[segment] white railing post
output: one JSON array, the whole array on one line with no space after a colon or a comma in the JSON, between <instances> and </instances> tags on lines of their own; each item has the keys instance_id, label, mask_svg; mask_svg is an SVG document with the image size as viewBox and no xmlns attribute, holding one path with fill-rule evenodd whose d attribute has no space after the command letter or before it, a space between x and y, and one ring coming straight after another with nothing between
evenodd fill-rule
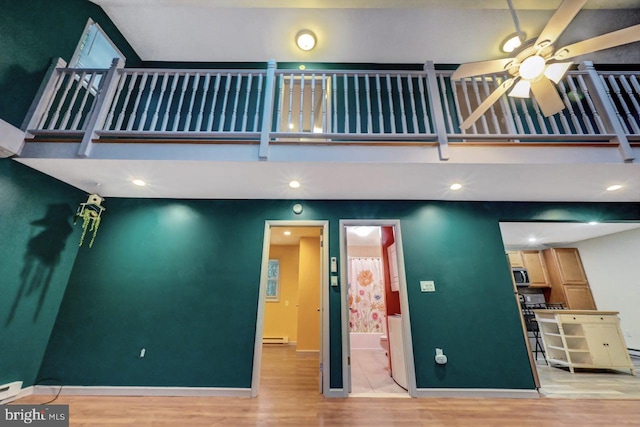
<instances>
[{"instance_id":1,"label":"white railing post","mask_svg":"<svg viewBox=\"0 0 640 427\"><path fill-rule=\"evenodd\" d=\"M585 81L590 91L591 97L597 110L599 111L607 132L615 135L611 142L617 142L624 161L629 163L633 162L635 158L632 150L621 122L617 117L615 106L610 101L606 93L606 89L600 79L600 78L591 61L584 61L578 66L579 70L586 72L588 77Z\"/></svg>"},{"instance_id":2,"label":"white railing post","mask_svg":"<svg viewBox=\"0 0 640 427\"><path fill-rule=\"evenodd\" d=\"M100 130L105 123L109 110L110 102L113 102L114 95L117 88L117 77L120 69L124 68L124 61L120 58L114 58L112 64L103 81L92 111L88 119L78 153L78 157L88 157L91 151L93 139L97 138L96 130Z\"/></svg>"},{"instance_id":3,"label":"white railing post","mask_svg":"<svg viewBox=\"0 0 640 427\"><path fill-rule=\"evenodd\" d=\"M438 88L437 77L435 70L435 64L431 61L427 61L424 67L428 88L427 92L429 100L431 116L433 119L433 125L439 145L439 152L440 160L449 160L450 156L445 120L440 97Z\"/></svg>"},{"instance_id":4,"label":"white railing post","mask_svg":"<svg viewBox=\"0 0 640 427\"><path fill-rule=\"evenodd\" d=\"M264 96L264 103L262 121L260 140L259 157L262 160L267 160L268 156L270 137L273 117L275 85L275 74L276 64L275 60L269 60L268 62L265 85Z\"/></svg>"},{"instance_id":5,"label":"white railing post","mask_svg":"<svg viewBox=\"0 0 640 427\"><path fill-rule=\"evenodd\" d=\"M26 138L34 137L28 131L36 128L49 102L53 96L55 96L54 90L60 74L56 69L66 67L67 62L60 58L55 58L51 63L45 74L45 76L34 98L20 129L27 132Z\"/></svg>"}]
</instances>

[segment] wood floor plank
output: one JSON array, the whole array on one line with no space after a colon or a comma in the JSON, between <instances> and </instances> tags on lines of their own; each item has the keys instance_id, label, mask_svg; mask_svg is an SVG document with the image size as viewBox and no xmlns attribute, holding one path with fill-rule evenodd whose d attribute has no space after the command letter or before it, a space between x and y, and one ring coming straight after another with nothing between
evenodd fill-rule
<instances>
[{"instance_id":1,"label":"wood floor plank","mask_svg":"<svg viewBox=\"0 0 640 427\"><path fill-rule=\"evenodd\" d=\"M318 355L297 354L292 346L264 346L260 393L256 399L228 397L136 397L60 396L55 403L70 404L70 418L72 426L277 426L405 426L409 427L468 426L480 427L485 426L507 427L520 426L568 426L640 426L640 400L542 398L538 399L480 399L434 398L409 399L371 398L325 399L318 392ZM18 404L40 403L48 400L48 396L29 396L13 403Z\"/></svg>"}]
</instances>

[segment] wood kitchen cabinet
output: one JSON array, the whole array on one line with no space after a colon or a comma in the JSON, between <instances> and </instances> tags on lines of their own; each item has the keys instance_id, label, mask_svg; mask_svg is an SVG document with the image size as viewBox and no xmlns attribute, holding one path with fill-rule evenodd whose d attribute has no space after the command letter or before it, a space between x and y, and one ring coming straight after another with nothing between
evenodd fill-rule
<instances>
[{"instance_id":1,"label":"wood kitchen cabinet","mask_svg":"<svg viewBox=\"0 0 640 427\"><path fill-rule=\"evenodd\" d=\"M584 310L595 310L596 306L591 291L577 248L552 248L543 250L543 256L546 266L551 287L550 291L546 292L546 298L549 303L562 303L566 308Z\"/></svg>"},{"instance_id":2,"label":"wood kitchen cabinet","mask_svg":"<svg viewBox=\"0 0 640 427\"><path fill-rule=\"evenodd\" d=\"M511 269L512 268L524 268L524 261L522 256L521 251L507 251L506 254L507 254Z\"/></svg>"},{"instance_id":3,"label":"wood kitchen cabinet","mask_svg":"<svg viewBox=\"0 0 640 427\"><path fill-rule=\"evenodd\" d=\"M568 367L573 374L575 368L628 369L631 374L635 374L634 367L630 359L624 339L619 326L618 312L610 311L580 310L534 310L549 363L553 366Z\"/></svg>"},{"instance_id":4,"label":"wood kitchen cabinet","mask_svg":"<svg viewBox=\"0 0 640 427\"><path fill-rule=\"evenodd\" d=\"M550 283L546 266L542 253L537 250L525 250L519 251L523 262L524 268L526 268L529 276L530 287L534 288L545 288L551 286Z\"/></svg>"}]
</instances>

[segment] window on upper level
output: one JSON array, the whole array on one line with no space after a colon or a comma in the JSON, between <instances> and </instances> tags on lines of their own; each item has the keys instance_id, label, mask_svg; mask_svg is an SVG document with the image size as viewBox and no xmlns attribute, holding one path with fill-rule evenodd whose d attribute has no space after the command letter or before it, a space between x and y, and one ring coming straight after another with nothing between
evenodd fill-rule
<instances>
[{"instance_id":1,"label":"window on upper level","mask_svg":"<svg viewBox=\"0 0 640 427\"><path fill-rule=\"evenodd\" d=\"M114 58L120 58L124 62L126 59L98 24L89 18L77 47L69 64L69 68L98 69L106 69L110 67ZM97 89L101 80L101 76L97 76L94 80L92 84L93 89Z\"/></svg>"}]
</instances>

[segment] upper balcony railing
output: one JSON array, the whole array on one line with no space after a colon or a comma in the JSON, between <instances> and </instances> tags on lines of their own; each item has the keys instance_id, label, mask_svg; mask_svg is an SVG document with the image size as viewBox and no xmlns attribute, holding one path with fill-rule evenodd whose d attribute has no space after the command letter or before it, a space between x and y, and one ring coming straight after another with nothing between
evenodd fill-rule
<instances>
[{"instance_id":1,"label":"upper balcony railing","mask_svg":"<svg viewBox=\"0 0 640 427\"><path fill-rule=\"evenodd\" d=\"M640 72L597 72L590 63L581 64L579 71L571 71L556 85L566 108L553 116L545 117L534 98L523 99L503 96L469 129L461 131L459 124L494 90L509 76L498 74L452 81L450 71L436 70L431 62L423 70L393 71L280 70L271 62L266 70L213 70L127 69L115 61L109 70L71 69L61 62L52 67L24 127L30 134L43 138L75 137L82 141L79 155L88 156L93 142L108 139L123 142L139 139L182 141L186 140L241 141L260 144L260 157L267 158L269 144L286 142L361 143L397 142L438 144L442 160L448 158L448 143L477 141L534 143L613 142L619 145L625 162L633 159L628 139L640 137Z\"/></svg>"}]
</instances>

